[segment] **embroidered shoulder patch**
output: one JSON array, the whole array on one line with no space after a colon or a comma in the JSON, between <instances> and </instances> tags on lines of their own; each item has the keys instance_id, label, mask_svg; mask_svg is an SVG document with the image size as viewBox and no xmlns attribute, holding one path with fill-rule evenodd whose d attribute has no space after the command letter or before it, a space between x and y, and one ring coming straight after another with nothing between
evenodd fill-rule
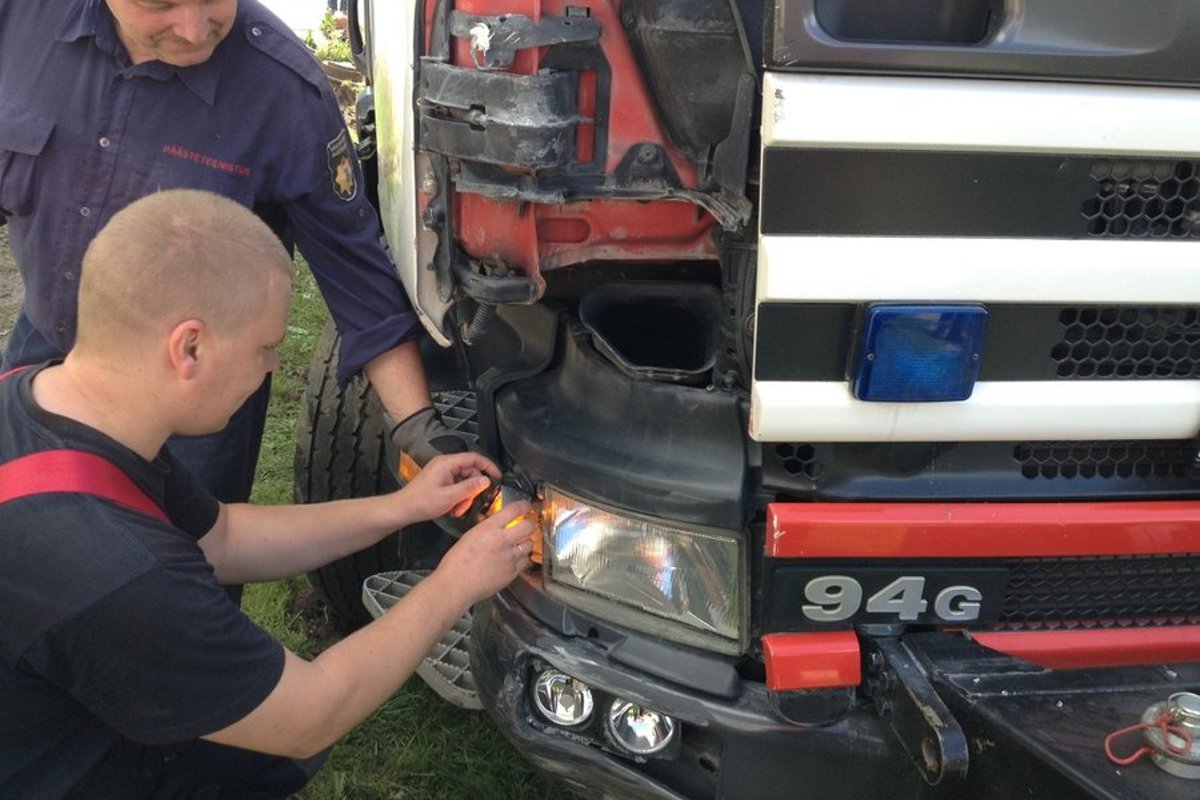
<instances>
[{"instance_id":1,"label":"embroidered shoulder patch","mask_svg":"<svg viewBox=\"0 0 1200 800\"><path fill-rule=\"evenodd\" d=\"M343 129L337 136L326 145L327 157L327 164L333 189L337 196L346 201L353 200L357 193L357 183L351 155L351 145L347 131Z\"/></svg>"}]
</instances>

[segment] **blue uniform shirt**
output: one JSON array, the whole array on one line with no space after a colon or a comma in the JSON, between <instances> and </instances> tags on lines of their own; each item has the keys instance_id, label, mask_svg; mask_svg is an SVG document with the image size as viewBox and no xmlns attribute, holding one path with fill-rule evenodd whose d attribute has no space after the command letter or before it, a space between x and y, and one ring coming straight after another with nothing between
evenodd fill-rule
<instances>
[{"instance_id":1,"label":"blue uniform shirt","mask_svg":"<svg viewBox=\"0 0 1200 800\"><path fill-rule=\"evenodd\" d=\"M328 80L303 44L256 0L240 0L236 23L207 62L183 69L155 61L132 66L116 32L104 0L0 0L0 209L8 218L10 242L26 288L24 312L47 340L65 353L74 340L79 267L88 242L112 215L136 199L159 190L183 187L215 191L257 211L285 241L294 241L309 263L343 339L338 377L348 380L366 362L415 334L418 324L380 239L376 214L363 194L361 172Z\"/></svg>"}]
</instances>

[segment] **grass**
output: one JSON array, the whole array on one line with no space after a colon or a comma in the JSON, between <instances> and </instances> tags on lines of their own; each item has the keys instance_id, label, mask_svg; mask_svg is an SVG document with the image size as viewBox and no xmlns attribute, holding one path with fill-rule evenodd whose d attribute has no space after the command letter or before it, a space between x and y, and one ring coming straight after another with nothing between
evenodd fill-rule
<instances>
[{"instance_id":1,"label":"grass","mask_svg":"<svg viewBox=\"0 0 1200 800\"><path fill-rule=\"evenodd\" d=\"M571 795L528 765L482 712L463 711L445 702L415 676L384 706L336 745L324 768L296 800L508 800L567 800ZM299 259L288 332L280 351L280 368L275 374L253 499L260 503L291 503L295 425L306 380L309 357L326 321L326 310L307 266ZM310 659L335 639L326 608L303 576L289 580L248 587L242 604L249 615L291 649Z\"/></svg>"}]
</instances>

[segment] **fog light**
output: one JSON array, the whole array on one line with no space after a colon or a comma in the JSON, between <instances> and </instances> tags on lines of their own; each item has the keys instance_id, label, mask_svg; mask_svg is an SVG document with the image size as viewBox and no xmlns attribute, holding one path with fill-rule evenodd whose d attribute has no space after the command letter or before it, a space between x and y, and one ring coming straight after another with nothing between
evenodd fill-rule
<instances>
[{"instance_id":1,"label":"fog light","mask_svg":"<svg viewBox=\"0 0 1200 800\"><path fill-rule=\"evenodd\" d=\"M545 670L539 675L534 688L534 698L537 709L548 720L560 726L573 727L586 723L591 717L593 710L593 700L590 688L585 684L563 673L552 670Z\"/></svg>"},{"instance_id":2,"label":"fog light","mask_svg":"<svg viewBox=\"0 0 1200 800\"><path fill-rule=\"evenodd\" d=\"M616 699L612 703L605 721L610 734L619 745L634 754L646 756L660 752L670 744L676 735L676 724L673 718L622 699Z\"/></svg>"}]
</instances>

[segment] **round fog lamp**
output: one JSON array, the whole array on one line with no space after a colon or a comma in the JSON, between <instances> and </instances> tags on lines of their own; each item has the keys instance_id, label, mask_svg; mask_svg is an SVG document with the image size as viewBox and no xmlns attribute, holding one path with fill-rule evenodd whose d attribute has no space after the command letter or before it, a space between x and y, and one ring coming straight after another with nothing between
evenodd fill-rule
<instances>
[{"instance_id":1,"label":"round fog lamp","mask_svg":"<svg viewBox=\"0 0 1200 800\"><path fill-rule=\"evenodd\" d=\"M580 725L588 721L593 713L593 700L590 688L585 684L563 673L552 670L545 670L539 675L534 687L534 698L537 709L549 721L561 726L572 727Z\"/></svg>"},{"instance_id":2,"label":"round fog lamp","mask_svg":"<svg viewBox=\"0 0 1200 800\"><path fill-rule=\"evenodd\" d=\"M617 699L611 703L606 720L609 732L617 743L627 750L637 755L650 755L661 751L670 744L676 733L676 724L673 718L625 700Z\"/></svg>"}]
</instances>

